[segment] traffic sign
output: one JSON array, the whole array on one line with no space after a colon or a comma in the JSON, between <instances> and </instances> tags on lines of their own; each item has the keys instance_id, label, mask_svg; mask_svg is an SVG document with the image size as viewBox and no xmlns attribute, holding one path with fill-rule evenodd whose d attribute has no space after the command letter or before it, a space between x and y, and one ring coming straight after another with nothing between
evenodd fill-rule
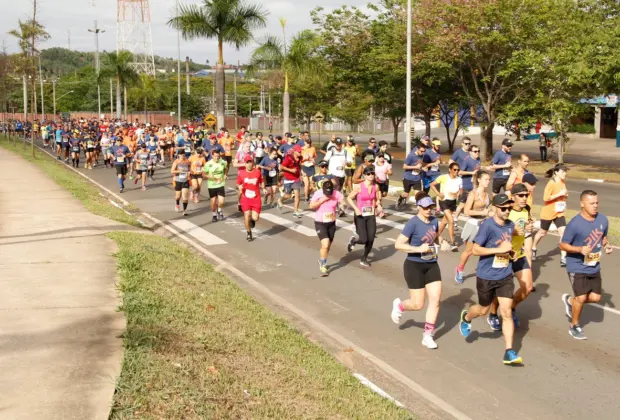
<instances>
[{"instance_id":1,"label":"traffic sign","mask_svg":"<svg viewBox=\"0 0 620 420\"><path fill-rule=\"evenodd\" d=\"M324 119L324 117L322 113L321 112L317 112L314 116L314 120L318 123L321 123Z\"/></svg>"},{"instance_id":2,"label":"traffic sign","mask_svg":"<svg viewBox=\"0 0 620 420\"><path fill-rule=\"evenodd\" d=\"M213 114L209 114L204 118L204 122L208 125L211 126L216 124L217 123L217 119Z\"/></svg>"}]
</instances>

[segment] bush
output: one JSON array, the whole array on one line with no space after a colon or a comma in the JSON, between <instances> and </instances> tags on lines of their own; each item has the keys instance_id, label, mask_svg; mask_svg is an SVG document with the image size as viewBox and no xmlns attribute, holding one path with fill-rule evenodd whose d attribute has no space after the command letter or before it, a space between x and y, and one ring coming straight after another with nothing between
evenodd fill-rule
<instances>
[{"instance_id":1,"label":"bush","mask_svg":"<svg viewBox=\"0 0 620 420\"><path fill-rule=\"evenodd\" d=\"M583 134L595 134L596 130L593 124L579 124L577 125L571 125L569 128L569 132L571 132Z\"/></svg>"}]
</instances>

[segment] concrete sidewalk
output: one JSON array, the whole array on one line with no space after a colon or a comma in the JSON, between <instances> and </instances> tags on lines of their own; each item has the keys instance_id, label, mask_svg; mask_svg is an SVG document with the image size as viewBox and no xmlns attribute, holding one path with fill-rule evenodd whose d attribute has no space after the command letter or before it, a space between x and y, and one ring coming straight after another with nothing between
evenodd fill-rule
<instances>
[{"instance_id":1,"label":"concrete sidewalk","mask_svg":"<svg viewBox=\"0 0 620 420\"><path fill-rule=\"evenodd\" d=\"M0 175L4 181L0 185L0 289L2 293L0 304L0 417L4 419L108 419L116 380L120 373L123 353L121 336L125 327L124 315L117 311L120 301L116 287L116 263L113 257L114 243L103 235L108 231L129 228L116 222L91 214L64 189L51 180L34 165L0 148Z\"/></svg>"}]
</instances>

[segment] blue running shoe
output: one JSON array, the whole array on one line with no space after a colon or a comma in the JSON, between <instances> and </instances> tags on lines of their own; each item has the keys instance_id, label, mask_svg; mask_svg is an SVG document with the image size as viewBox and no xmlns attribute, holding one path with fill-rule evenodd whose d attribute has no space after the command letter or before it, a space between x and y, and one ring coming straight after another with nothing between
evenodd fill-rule
<instances>
[{"instance_id":1,"label":"blue running shoe","mask_svg":"<svg viewBox=\"0 0 620 420\"><path fill-rule=\"evenodd\" d=\"M517 328L521 325L520 324L518 317L517 317L515 309L512 309L512 316L514 324L514 327Z\"/></svg>"},{"instance_id":2,"label":"blue running shoe","mask_svg":"<svg viewBox=\"0 0 620 420\"><path fill-rule=\"evenodd\" d=\"M506 350L504 355L503 362L506 365L516 365L523 364L523 359L513 350L511 349L507 349L509 350Z\"/></svg>"},{"instance_id":3,"label":"blue running shoe","mask_svg":"<svg viewBox=\"0 0 620 420\"><path fill-rule=\"evenodd\" d=\"M463 276L463 272L458 270L458 268L456 269L455 280L457 284L462 284L464 280Z\"/></svg>"},{"instance_id":4,"label":"blue running shoe","mask_svg":"<svg viewBox=\"0 0 620 420\"><path fill-rule=\"evenodd\" d=\"M459 330L462 336L464 337L468 337L471 331L471 323L465 320L465 316L467 313L466 309L461 312Z\"/></svg>"},{"instance_id":5,"label":"blue running shoe","mask_svg":"<svg viewBox=\"0 0 620 420\"><path fill-rule=\"evenodd\" d=\"M488 318L487 316L487 321L493 331L501 331L502 329L501 321L497 315L489 314Z\"/></svg>"}]
</instances>

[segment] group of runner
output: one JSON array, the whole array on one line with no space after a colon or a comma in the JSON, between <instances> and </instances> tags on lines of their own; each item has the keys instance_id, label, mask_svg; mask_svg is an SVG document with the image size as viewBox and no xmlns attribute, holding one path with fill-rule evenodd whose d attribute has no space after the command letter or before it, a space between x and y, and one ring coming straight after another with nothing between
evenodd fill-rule
<instances>
[{"instance_id":1,"label":"group of runner","mask_svg":"<svg viewBox=\"0 0 620 420\"><path fill-rule=\"evenodd\" d=\"M448 163L448 173L441 174L440 140L425 136L404 160L403 188L395 207L402 207L413 198L417 212L408 222L396 240L395 248L408 254L402 269L409 292L408 300L393 300L391 318L397 324L404 312L422 310L428 297L422 345L437 349L433 336L441 300L442 278L438 262L439 251L457 251L457 222L462 214L466 220L460 234L464 247L454 277L457 284L463 284L465 267L471 255L479 257L476 269L477 304L462 312L459 329L465 338L470 334L472 320L485 315L491 328L504 333L506 348L503 360L505 364L522 364L522 359L513 349L514 328L519 326L516 308L535 289L531 266L537 255L537 246L554 224L560 235L561 266L567 269L574 295L561 297L570 320L569 334L577 339L586 339L579 320L583 304L601 301L600 257L613 250L607 239L608 220L598 212L598 196L590 189L581 194L581 213L566 224L567 167L557 164L548 170L539 227L536 231L532 213L533 193L539 180L527 170L529 157L521 154L513 163L511 141L506 138L488 166L481 165L480 148L466 136ZM282 211L285 202L292 199L293 217L300 218L302 200L314 211L314 224L320 244L318 265L321 277L329 274L327 262L336 231L336 222L351 210L356 234L349 239L346 250L351 253L358 245L364 248L359 263L364 268L372 267L369 258L377 232L377 218L385 217L384 203L392 173L392 157L387 150L387 142L370 139L368 146L361 149L350 135L344 140L334 136L319 149L314 147L308 132L263 137L262 133L251 134L243 127L233 138L224 127L214 134L200 126L151 126L147 124L84 120L65 124L43 124L48 137L43 139L46 145L54 140L58 158L79 166L81 152L86 158L85 168L93 169L103 157L104 167L115 167L120 190L124 192L127 175L145 190L156 169L170 162L176 211L188 215L189 202L199 203L203 185L206 181L214 223L224 219L225 184L231 167L236 168L237 210L243 214L247 240L251 241L263 206L276 206ZM519 284L514 292L514 276ZM447 226L447 240L442 236Z\"/></svg>"}]
</instances>

